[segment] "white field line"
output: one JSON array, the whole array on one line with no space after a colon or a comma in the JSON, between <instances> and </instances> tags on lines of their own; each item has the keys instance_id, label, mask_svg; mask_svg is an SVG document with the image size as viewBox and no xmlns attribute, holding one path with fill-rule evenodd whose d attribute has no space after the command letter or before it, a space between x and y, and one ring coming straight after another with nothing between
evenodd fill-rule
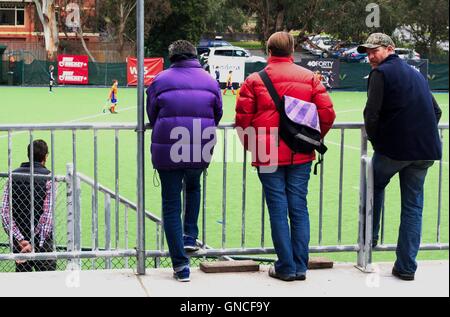
<instances>
[{"instance_id":1,"label":"white field line","mask_svg":"<svg viewBox=\"0 0 450 317\"><path fill-rule=\"evenodd\" d=\"M83 117L69 121L63 123L72 123L85 120L91 119L104 116L111 115L111 114L107 112L108 113L102 113L85 117ZM136 109L136 107L130 107L126 108L120 109L120 112L124 112L129 110Z\"/></svg>"}]
</instances>

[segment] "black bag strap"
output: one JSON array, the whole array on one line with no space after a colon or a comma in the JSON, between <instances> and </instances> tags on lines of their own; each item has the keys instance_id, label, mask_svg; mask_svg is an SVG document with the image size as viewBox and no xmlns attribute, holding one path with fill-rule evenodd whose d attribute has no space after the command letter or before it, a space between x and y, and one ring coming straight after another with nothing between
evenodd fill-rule
<instances>
[{"instance_id":1,"label":"black bag strap","mask_svg":"<svg viewBox=\"0 0 450 317\"><path fill-rule=\"evenodd\" d=\"M279 112L283 111L284 110L280 107L282 106L282 101L277 92L273 84L266 71L264 69L258 73L266 87L276 106Z\"/></svg>"},{"instance_id":2,"label":"black bag strap","mask_svg":"<svg viewBox=\"0 0 450 317\"><path fill-rule=\"evenodd\" d=\"M319 154L319 156L318 160L314 165L314 172L313 170L314 175L317 175L318 173L318 165L322 165L323 163L323 154Z\"/></svg>"},{"instance_id":3,"label":"black bag strap","mask_svg":"<svg viewBox=\"0 0 450 317\"><path fill-rule=\"evenodd\" d=\"M258 73L266 87L274 102L277 108L278 112L282 113L283 109L282 108L282 101L273 85L273 84L266 71L264 69ZM319 154L319 161L315 164L314 171L314 175L317 175L317 169L318 165L322 164L323 160L323 156L327 151L328 149L323 142L324 141L321 141L321 145L315 150L320 153Z\"/></svg>"}]
</instances>

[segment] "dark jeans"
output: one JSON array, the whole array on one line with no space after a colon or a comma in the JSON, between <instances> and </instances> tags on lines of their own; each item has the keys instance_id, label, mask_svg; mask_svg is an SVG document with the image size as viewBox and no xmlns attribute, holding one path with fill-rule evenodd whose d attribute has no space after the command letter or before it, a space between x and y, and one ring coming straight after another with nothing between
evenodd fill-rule
<instances>
[{"instance_id":1,"label":"dark jeans","mask_svg":"<svg viewBox=\"0 0 450 317\"><path fill-rule=\"evenodd\" d=\"M283 167L278 167L277 171L273 173L263 173L260 169L258 174L264 190L270 217L272 238L278 258L278 260L275 264L275 271L280 274L286 276L293 276L300 274L306 274L309 258L310 224L307 203L308 184L309 182L312 162L306 164L294 165ZM290 225L288 220L289 215Z\"/></svg>"},{"instance_id":2,"label":"dark jeans","mask_svg":"<svg viewBox=\"0 0 450 317\"><path fill-rule=\"evenodd\" d=\"M57 264L56 260L44 260L40 261L28 261L22 264L16 264L16 272L33 272L33 268L35 272L51 271L55 271ZM53 239L47 239L44 243L43 247L39 247L39 239L36 237L35 250L36 253L44 253L53 252ZM19 245L16 242L14 248L14 253L20 253Z\"/></svg>"},{"instance_id":3,"label":"dark jeans","mask_svg":"<svg viewBox=\"0 0 450 317\"><path fill-rule=\"evenodd\" d=\"M183 233L197 239L198 237L198 227L197 223L199 214L201 189L200 180L203 169L182 169L169 171L158 170L161 181L163 214L164 228L174 271L179 271L189 265L189 260L184 250L183 237ZM182 208L182 203L181 196L183 179L185 181L186 187L186 211L183 225L181 220Z\"/></svg>"},{"instance_id":4,"label":"dark jeans","mask_svg":"<svg viewBox=\"0 0 450 317\"><path fill-rule=\"evenodd\" d=\"M433 165L434 161L395 161L385 156L375 152L373 157L374 181L373 239L377 242L379 238L381 211L384 201L385 189L394 175L398 173L400 178L401 200L401 221L396 252L397 256L395 267L400 273L414 273L417 269L416 257L420 246L422 226L422 217L424 197L423 189L424 183L428 168Z\"/></svg>"}]
</instances>

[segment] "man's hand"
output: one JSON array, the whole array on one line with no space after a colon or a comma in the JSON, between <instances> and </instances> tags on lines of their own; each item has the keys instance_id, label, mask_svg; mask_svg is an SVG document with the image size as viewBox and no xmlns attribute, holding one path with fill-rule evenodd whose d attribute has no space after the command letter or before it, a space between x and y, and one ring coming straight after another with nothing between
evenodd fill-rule
<instances>
[{"instance_id":1,"label":"man's hand","mask_svg":"<svg viewBox=\"0 0 450 317\"><path fill-rule=\"evenodd\" d=\"M20 253L31 253L32 251L32 246L29 241L25 240L23 240L19 242ZM16 264L23 264L27 261L23 260L18 260L17 259Z\"/></svg>"}]
</instances>

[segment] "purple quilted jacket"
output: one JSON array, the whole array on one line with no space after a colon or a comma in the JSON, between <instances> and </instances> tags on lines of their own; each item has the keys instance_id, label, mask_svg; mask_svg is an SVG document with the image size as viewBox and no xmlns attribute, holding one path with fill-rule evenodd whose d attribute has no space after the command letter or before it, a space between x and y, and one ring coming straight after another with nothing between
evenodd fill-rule
<instances>
[{"instance_id":1,"label":"purple quilted jacket","mask_svg":"<svg viewBox=\"0 0 450 317\"><path fill-rule=\"evenodd\" d=\"M212 154L215 137L215 128L218 124L222 116L222 101L221 92L217 82L204 70L195 58L174 63L170 68L157 75L147 91L147 112L150 123L153 129L151 149L153 168L160 170L170 170L190 168L207 168L211 160L210 156L204 153Z\"/></svg>"}]
</instances>

